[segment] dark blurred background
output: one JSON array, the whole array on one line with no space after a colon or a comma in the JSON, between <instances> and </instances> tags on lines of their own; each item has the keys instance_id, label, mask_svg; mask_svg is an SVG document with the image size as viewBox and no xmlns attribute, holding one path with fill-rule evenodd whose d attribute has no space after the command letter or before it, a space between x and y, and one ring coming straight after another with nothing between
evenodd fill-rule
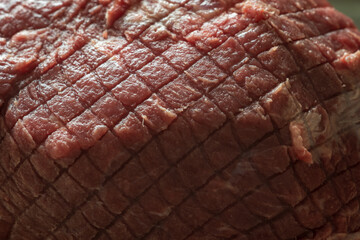
<instances>
[{"instance_id":1,"label":"dark blurred background","mask_svg":"<svg viewBox=\"0 0 360 240\"><path fill-rule=\"evenodd\" d=\"M359 28L360 28L360 0L329 0L330 3L336 8L340 11L344 13L353 19Z\"/></svg>"}]
</instances>

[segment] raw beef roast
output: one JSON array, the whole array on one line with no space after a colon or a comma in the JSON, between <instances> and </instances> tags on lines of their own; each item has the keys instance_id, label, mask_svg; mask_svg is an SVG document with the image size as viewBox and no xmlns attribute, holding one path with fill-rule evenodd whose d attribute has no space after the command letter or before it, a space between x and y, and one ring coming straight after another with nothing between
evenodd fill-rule
<instances>
[{"instance_id":1,"label":"raw beef roast","mask_svg":"<svg viewBox=\"0 0 360 240\"><path fill-rule=\"evenodd\" d=\"M0 239L21 240L69 240L74 239L121 240L136 239L169 240L207 240L346 239L360 239L360 35L351 20L335 10L324 0L60 0L0 0Z\"/></svg>"}]
</instances>

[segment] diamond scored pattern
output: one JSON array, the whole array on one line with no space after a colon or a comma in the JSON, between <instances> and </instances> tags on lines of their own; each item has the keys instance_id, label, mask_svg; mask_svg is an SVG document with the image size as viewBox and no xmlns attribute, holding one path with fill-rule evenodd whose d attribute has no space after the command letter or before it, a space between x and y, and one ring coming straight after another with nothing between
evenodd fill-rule
<instances>
[{"instance_id":1,"label":"diamond scored pattern","mask_svg":"<svg viewBox=\"0 0 360 240\"><path fill-rule=\"evenodd\" d=\"M184 41L180 48L170 47L162 56L154 57L164 50L154 49L142 38L131 43L121 51L117 63L124 59L123 68L109 66L109 74L99 77L101 67L113 60L107 57L97 63L91 60L80 63L81 55L91 50L90 43L66 59L61 67L67 86L42 106L33 111L39 104L24 100L24 114L17 115L17 120L25 117L16 124L8 141L23 139L16 134L15 130L26 133L32 141L41 144L45 139L31 125L29 112L37 117L54 115L54 123L46 127L44 135L53 133L45 143L45 148L60 136L64 137L64 147L70 151L63 156L56 155L57 151L53 150L53 159L74 155L72 159L61 159L60 164L66 172L61 172L54 185L55 193L73 206L71 211L61 222L48 219L53 217L39 198L33 198L28 204L25 196L19 198L14 195L25 193L37 194L43 190L19 185L26 182L16 176L34 177L34 173L23 171L30 166L27 159L15 168L15 174L8 177L10 183L0 189L8 192L12 199L24 199L24 206L19 205L21 223L26 224L37 213L41 213L34 220L45 229L57 229L53 235L57 240L64 233L63 226L74 231L73 236L100 239L103 235L95 233L98 231L112 237L123 235L129 238L140 237L168 236L172 239L194 236L215 219L221 219L235 229L235 235L241 232L245 234L249 233L251 238L262 237L285 239L304 232L301 226L307 227L301 218L283 205L299 206L310 199L307 191L304 202L305 193L301 186L282 186L282 178L295 177L289 168L263 181L263 176L252 167L252 159L245 167L242 150L229 158L229 163L218 163L215 156L207 155L206 146L219 145L216 136L226 134L228 141L244 149L262 142L262 136L279 131L269 120L268 113L255 101L287 78L298 73L287 71L296 69L295 63L286 60L292 58L290 48L282 42L269 43L270 49L258 49L256 44L247 46L230 36L216 44L199 41L195 46L199 51ZM226 109L216 97L216 90L224 91L233 98L237 98L238 91L227 90L226 83L235 81L228 77L244 65L241 61L255 58L259 61L252 61L249 66L255 67L257 72L269 70L269 77L276 81L261 93L255 93L250 98L251 88L240 82L250 83L245 73L233 75L248 102L241 106L234 106L232 111ZM202 35L211 42L212 33L205 33L207 25L200 24L208 17L207 13L190 8L192 0L189 4L177 9L162 21L170 33L189 40ZM108 135L116 136L131 153L132 157L124 157L124 165L115 167L120 170L107 176L108 168L96 163L96 156L90 151ZM234 123L226 117L228 113L237 114L236 119L250 113L243 109L257 109L255 119L267 118L264 134L248 141L244 135L223 133L230 125L239 124L239 129L247 124L238 121ZM195 139L173 159L166 152L166 144L160 143L164 135L177 131L176 124L182 124L180 129L190 128ZM355 197L346 192L342 193L331 190L329 183L321 181L320 186L311 190L311 202L326 215L334 213L344 206L337 200L325 211L317 200L328 189L333 192L332 199L338 199L337 194L345 204ZM167 99L167 89L175 83L181 73L190 79L178 83L187 86L192 95L191 103L178 101L179 97ZM230 182L229 189L223 189L224 181L228 183L225 173L233 179L235 174L249 181L243 174L244 169L253 175L254 187L233 202L244 181ZM242 58L230 57L237 69L221 65L221 59L225 48L246 49L247 53ZM219 204L199 200L208 188L223 191L228 200L221 200L224 205L218 210ZM280 9L285 15L268 21L273 26L280 22L294 25L294 20L289 20L285 13L298 11L294 9ZM124 203L124 207L114 206L113 194L103 193L111 181L114 186L112 191L119 191L119 198ZM146 164L159 156L164 159L164 170L152 170ZM111 119L114 115L100 110L107 106L122 106L117 118ZM238 225L236 212L247 212L251 221ZM285 58L279 58L292 66L274 62L265 55L276 52ZM265 197L273 202L259 212L257 200ZM152 157L145 152L158 146L160 155ZM299 199L292 199L290 191L299 191L303 197ZM280 37L288 36L293 40L302 39L281 30ZM170 55L176 49L184 49L185 56ZM205 219L197 219L188 215L189 209ZM216 118L220 122L209 122L200 114L204 111L210 120ZM274 33L270 30L260 35L262 40ZM121 69L116 75L119 79L110 79L114 69ZM166 71L168 77L158 78L159 71ZM282 222L290 223L291 229L282 229ZM94 131L88 132L82 122L89 124ZM102 182L105 186L93 193L87 189L99 188ZM57 102L65 100L70 103L56 107ZM268 225L261 217L271 218L272 224ZM341 182L345 176L339 174L335 182ZM99 73L82 75L96 68ZM76 229L79 223L87 226L80 231ZM136 159L143 154L151 159L147 160ZM153 225L160 224L163 228L160 233ZM43 192L45 197L50 193L48 185ZM242 164L229 172L227 167ZM279 64L287 68L274 71ZM132 79L127 88L124 79ZM335 29L318 29L322 33ZM152 206L152 202L163 203L159 206ZM77 191L64 188L72 185ZM136 33L124 32L127 37ZM325 23L321 23L317 28L324 28ZM323 66L332 71L330 64ZM214 25L220 11L214 17ZM327 74L334 77L335 72ZM11 187L14 181L17 187ZM187 142L191 137L184 137ZM68 105L76 107L67 109ZM43 221L49 225L42 226ZM94 204L100 201L103 205ZM149 9L143 8L148 14ZM112 89L111 93L103 94Z\"/></svg>"}]
</instances>

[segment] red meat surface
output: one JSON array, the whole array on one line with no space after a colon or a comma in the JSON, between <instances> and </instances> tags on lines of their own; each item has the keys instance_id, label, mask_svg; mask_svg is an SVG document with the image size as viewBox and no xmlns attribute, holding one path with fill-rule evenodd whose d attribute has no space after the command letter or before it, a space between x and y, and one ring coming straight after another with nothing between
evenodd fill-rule
<instances>
[{"instance_id":1,"label":"red meat surface","mask_svg":"<svg viewBox=\"0 0 360 240\"><path fill-rule=\"evenodd\" d=\"M0 239L19 240L90 240L131 239L164 240L287 240L360 239L360 33L349 18L338 12L324 0L4 0L0 0Z\"/></svg>"}]
</instances>

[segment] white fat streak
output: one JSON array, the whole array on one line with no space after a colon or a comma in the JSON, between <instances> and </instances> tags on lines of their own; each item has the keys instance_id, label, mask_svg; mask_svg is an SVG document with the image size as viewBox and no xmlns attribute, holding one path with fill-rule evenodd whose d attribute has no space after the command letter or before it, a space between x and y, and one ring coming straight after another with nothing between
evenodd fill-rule
<instances>
[{"instance_id":1,"label":"white fat streak","mask_svg":"<svg viewBox=\"0 0 360 240\"><path fill-rule=\"evenodd\" d=\"M345 93L339 96L339 102L336 107L337 107L337 112L332 116L331 117L331 124L338 129L341 129L346 128L352 125L358 124L360 121L360 87L358 87L358 88L350 92Z\"/></svg>"},{"instance_id":2,"label":"white fat streak","mask_svg":"<svg viewBox=\"0 0 360 240\"><path fill-rule=\"evenodd\" d=\"M288 78L287 78L285 82L281 83L275 88L267 94L266 94L265 98L265 102L270 103L274 102L271 96L279 94L282 92L286 95L288 96L286 104L284 107L287 111L282 114L282 115L271 113L272 117L281 118L285 117L286 115L287 119L291 119L293 118L301 112L302 106L299 102L290 92L291 85Z\"/></svg>"},{"instance_id":3,"label":"white fat streak","mask_svg":"<svg viewBox=\"0 0 360 240\"><path fill-rule=\"evenodd\" d=\"M149 214L151 215L155 215L161 217L167 217L172 211L172 207L167 207L163 209L161 210L163 211L150 211Z\"/></svg>"}]
</instances>

